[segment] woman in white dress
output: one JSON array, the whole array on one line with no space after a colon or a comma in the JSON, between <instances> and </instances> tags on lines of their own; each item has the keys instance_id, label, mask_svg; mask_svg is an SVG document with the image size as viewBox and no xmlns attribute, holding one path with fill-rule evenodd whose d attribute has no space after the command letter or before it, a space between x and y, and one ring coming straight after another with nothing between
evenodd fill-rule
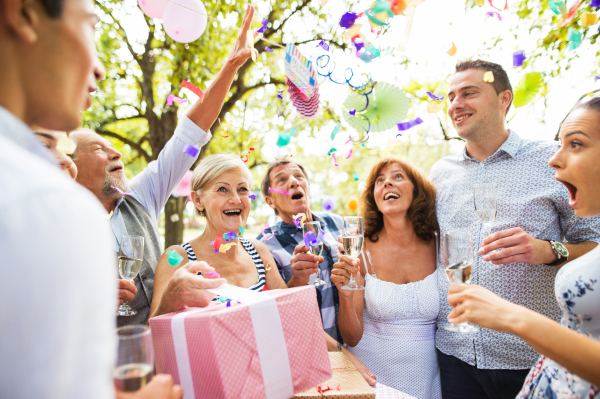
<instances>
[{"instance_id":1,"label":"woman in white dress","mask_svg":"<svg viewBox=\"0 0 600 399\"><path fill-rule=\"evenodd\" d=\"M352 353L375 374L378 382L421 399L441 398L440 377L434 340L439 304L436 271L436 234L438 227L435 211L435 188L425 177L423 173L407 162L388 157L373 167L367 180L367 185L361 196L361 211L365 226L365 238L362 257L355 260L345 255L334 266L330 280L338 287L340 297L339 328L344 341ZM349 291L340 288L349 282L350 273L356 273L358 284L365 286L365 291Z\"/></svg>"}]
</instances>

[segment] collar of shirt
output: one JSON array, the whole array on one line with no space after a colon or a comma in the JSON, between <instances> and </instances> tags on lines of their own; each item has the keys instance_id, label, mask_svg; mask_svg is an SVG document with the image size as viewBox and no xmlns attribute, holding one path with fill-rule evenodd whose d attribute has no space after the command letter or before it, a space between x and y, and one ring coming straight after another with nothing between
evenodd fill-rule
<instances>
[{"instance_id":1,"label":"collar of shirt","mask_svg":"<svg viewBox=\"0 0 600 399\"><path fill-rule=\"evenodd\" d=\"M7 110L0 106L0 135L10 140L34 154L55 165L59 165L57 161L50 151L37 139L31 129L24 123Z\"/></svg>"},{"instance_id":2,"label":"collar of shirt","mask_svg":"<svg viewBox=\"0 0 600 399\"><path fill-rule=\"evenodd\" d=\"M501 146L495 153L484 160L483 162L489 162L494 160L506 154L513 158L516 156L521 145L522 140L518 134L510 129L509 130L509 135L505 142ZM479 162L467 154L466 145L461 153L459 153L459 160L466 161L472 161Z\"/></svg>"}]
</instances>

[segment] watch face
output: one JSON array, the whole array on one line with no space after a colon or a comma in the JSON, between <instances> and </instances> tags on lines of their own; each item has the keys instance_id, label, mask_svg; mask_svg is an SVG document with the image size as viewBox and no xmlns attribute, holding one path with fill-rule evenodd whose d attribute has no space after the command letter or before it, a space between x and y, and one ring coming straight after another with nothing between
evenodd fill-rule
<instances>
[{"instance_id":1,"label":"watch face","mask_svg":"<svg viewBox=\"0 0 600 399\"><path fill-rule=\"evenodd\" d=\"M569 253L567 249L563 244L558 242L554 242L554 247L559 254L563 257L568 257L569 255Z\"/></svg>"}]
</instances>

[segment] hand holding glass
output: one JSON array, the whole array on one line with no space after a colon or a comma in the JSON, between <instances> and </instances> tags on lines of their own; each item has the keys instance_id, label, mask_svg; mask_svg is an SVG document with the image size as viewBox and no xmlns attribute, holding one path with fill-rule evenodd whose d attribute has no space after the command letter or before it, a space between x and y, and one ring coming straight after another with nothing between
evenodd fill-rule
<instances>
[{"instance_id":1,"label":"hand holding glass","mask_svg":"<svg viewBox=\"0 0 600 399\"><path fill-rule=\"evenodd\" d=\"M119 271L121 278L131 282L137 276L141 269L143 256L144 240L142 236L122 236L118 257ZM122 316L129 316L137 314L137 312L129 306L127 301L124 301L118 310L117 315Z\"/></svg>"},{"instance_id":2,"label":"hand holding glass","mask_svg":"<svg viewBox=\"0 0 600 399\"><path fill-rule=\"evenodd\" d=\"M323 236L324 232L322 231L320 222L316 221L311 222L303 222L303 237L305 237L310 233L314 234L315 237ZM310 251L313 255L320 256L322 252L323 248L323 240L322 240L312 247L307 245ZM325 285L327 283L320 278L320 270L318 270L316 274L316 278L312 285L317 286Z\"/></svg>"},{"instance_id":3,"label":"hand holding glass","mask_svg":"<svg viewBox=\"0 0 600 399\"><path fill-rule=\"evenodd\" d=\"M354 259L357 259L362 251L364 240L364 232L363 217L344 217L343 238L342 240L344 249L347 255ZM351 275L349 283L341 288L347 290L364 290L365 288L356 283L354 275Z\"/></svg>"},{"instance_id":4,"label":"hand holding glass","mask_svg":"<svg viewBox=\"0 0 600 399\"><path fill-rule=\"evenodd\" d=\"M149 383L154 373L154 357L151 331L149 327L141 325L131 325L122 327L117 330L118 340L118 353L114 370L113 371L113 379L116 389L123 392L133 392L139 390Z\"/></svg>"},{"instance_id":5,"label":"hand holding glass","mask_svg":"<svg viewBox=\"0 0 600 399\"><path fill-rule=\"evenodd\" d=\"M472 237L470 232L466 230L456 230L445 233L444 238L444 263L446 276L451 284L469 284L472 278L474 266ZM479 329L465 322L456 325L448 324L444 326L445 330L463 332L477 332Z\"/></svg>"}]
</instances>

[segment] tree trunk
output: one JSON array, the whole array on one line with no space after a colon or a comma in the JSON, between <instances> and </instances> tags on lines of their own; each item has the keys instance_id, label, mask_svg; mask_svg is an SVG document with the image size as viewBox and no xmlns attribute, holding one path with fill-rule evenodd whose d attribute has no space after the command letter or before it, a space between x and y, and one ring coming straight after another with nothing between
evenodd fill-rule
<instances>
[{"instance_id":1,"label":"tree trunk","mask_svg":"<svg viewBox=\"0 0 600 399\"><path fill-rule=\"evenodd\" d=\"M165 209L165 249L173 245L179 245L183 243L184 221L183 213L187 201L187 197L180 197L176 198L171 196L167 202Z\"/></svg>"}]
</instances>

